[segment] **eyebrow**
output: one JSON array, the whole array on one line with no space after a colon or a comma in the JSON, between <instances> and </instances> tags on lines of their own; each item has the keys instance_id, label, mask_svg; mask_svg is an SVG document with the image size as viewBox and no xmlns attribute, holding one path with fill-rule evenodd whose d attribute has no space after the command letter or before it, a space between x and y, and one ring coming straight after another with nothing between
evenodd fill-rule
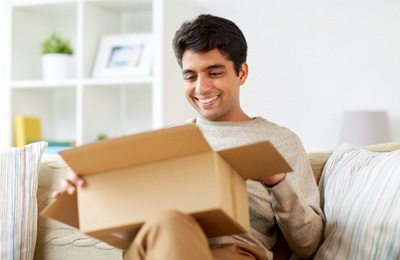
<instances>
[{"instance_id":1,"label":"eyebrow","mask_svg":"<svg viewBox=\"0 0 400 260\"><path fill-rule=\"evenodd\" d=\"M211 65L205 68L203 71L205 71L213 69L224 69L225 67L225 65L219 64L213 64L215 65ZM184 75L188 73L192 73L196 72L190 69L184 69L183 71L182 69L182 74Z\"/></svg>"}]
</instances>

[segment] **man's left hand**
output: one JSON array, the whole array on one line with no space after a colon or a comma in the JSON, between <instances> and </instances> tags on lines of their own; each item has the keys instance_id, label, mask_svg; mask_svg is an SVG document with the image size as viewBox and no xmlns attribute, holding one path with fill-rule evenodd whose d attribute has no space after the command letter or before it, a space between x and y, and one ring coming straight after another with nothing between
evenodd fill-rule
<instances>
[{"instance_id":1,"label":"man's left hand","mask_svg":"<svg viewBox=\"0 0 400 260\"><path fill-rule=\"evenodd\" d=\"M281 173L279 174L274 174L276 175L266 177L259 180L261 182L266 185L271 187L281 182L286 177L286 173Z\"/></svg>"}]
</instances>

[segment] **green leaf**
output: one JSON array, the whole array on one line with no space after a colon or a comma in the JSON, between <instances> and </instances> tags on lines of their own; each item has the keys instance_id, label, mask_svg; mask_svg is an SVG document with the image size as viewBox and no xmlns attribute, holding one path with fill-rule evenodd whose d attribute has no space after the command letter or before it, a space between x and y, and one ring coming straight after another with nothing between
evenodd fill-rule
<instances>
[{"instance_id":1,"label":"green leaf","mask_svg":"<svg viewBox=\"0 0 400 260\"><path fill-rule=\"evenodd\" d=\"M71 46L69 41L63 37L58 33L52 33L49 37L44 40L41 45L42 47L42 54L51 54L49 53L55 54L53 53L60 54L66 54L71 55L73 54L73 50Z\"/></svg>"}]
</instances>

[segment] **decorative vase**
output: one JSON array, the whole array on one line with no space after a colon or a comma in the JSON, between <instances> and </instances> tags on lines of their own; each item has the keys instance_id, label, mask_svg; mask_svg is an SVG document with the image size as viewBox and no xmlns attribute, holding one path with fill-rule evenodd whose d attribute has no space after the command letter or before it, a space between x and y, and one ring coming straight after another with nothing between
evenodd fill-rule
<instances>
[{"instance_id":1,"label":"decorative vase","mask_svg":"<svg viewBox=\"0 0 400 260\"><path fill-rule=\"evenodd\" d=\"M43 54L42 57L42 66L43 78L46 80L57 80L70 79L73 77L72 60L72 55L62 54Z\"/></svg>"}]
</instances>

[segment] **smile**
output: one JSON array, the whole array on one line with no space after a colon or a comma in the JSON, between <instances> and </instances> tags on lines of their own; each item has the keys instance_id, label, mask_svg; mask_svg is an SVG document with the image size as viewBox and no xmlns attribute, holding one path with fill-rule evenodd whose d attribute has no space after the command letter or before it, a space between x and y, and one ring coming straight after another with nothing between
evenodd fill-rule
<instances>
[{"instance_id":1,"label":"smile","mask_svg":"<svg viewBox=\"0 0 400 260\"><path fill-rule=\"evenodd\" d=\"M203 104L208 104L216 100L220 97L220 95L216 95L218 96L215 96L207 98L194 98L198 101Z\"/></svg>"}]
</instances>

